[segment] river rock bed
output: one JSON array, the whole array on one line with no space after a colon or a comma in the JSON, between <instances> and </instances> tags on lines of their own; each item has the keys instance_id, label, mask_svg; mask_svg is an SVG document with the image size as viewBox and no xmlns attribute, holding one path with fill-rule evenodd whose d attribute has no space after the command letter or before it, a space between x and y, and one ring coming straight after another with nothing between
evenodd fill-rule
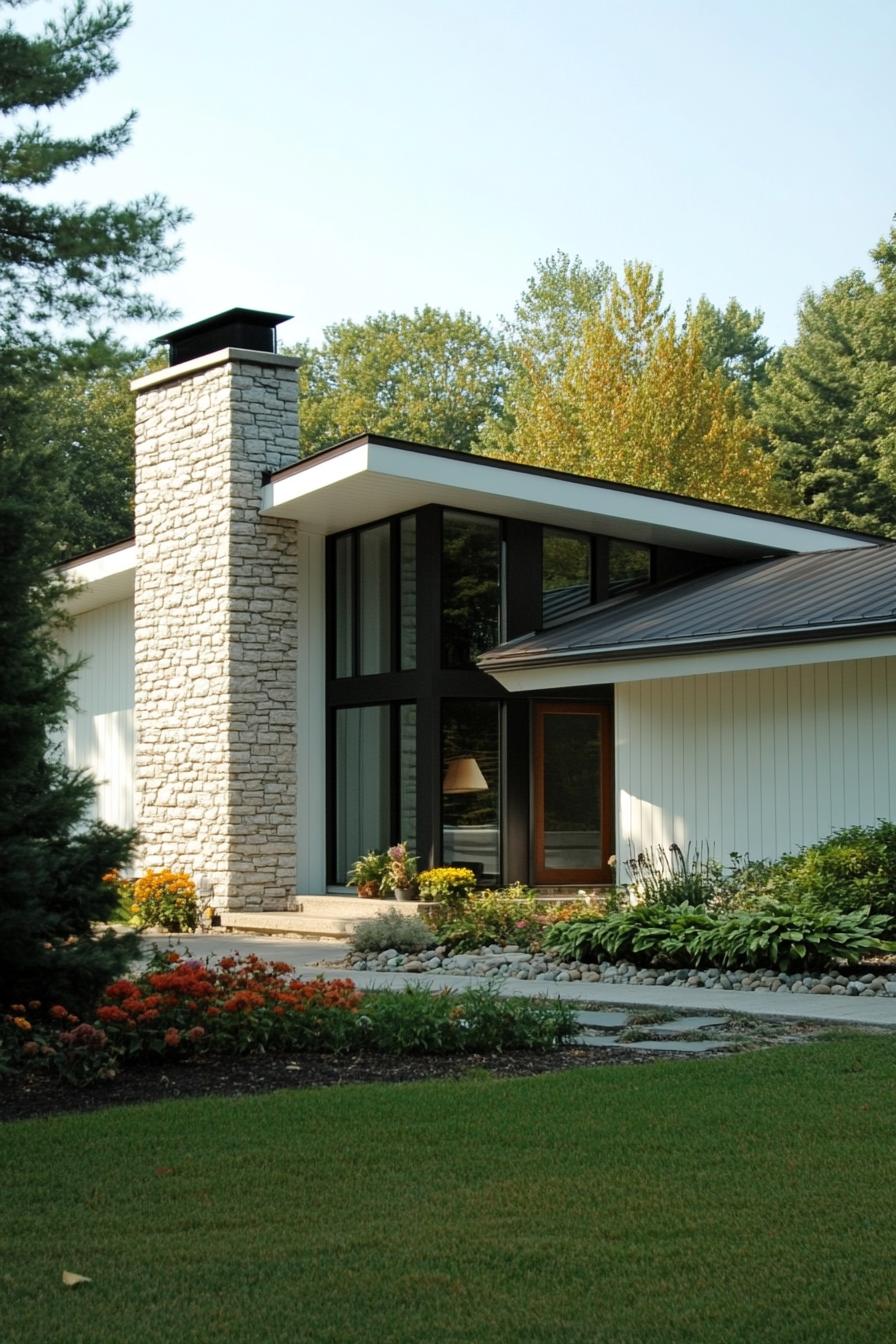
<instances>
[{"instance_id":1,"label":"river rock bed","mask_svg":"<svg viewBox=\"0 0 896 1344\"><path fill-rule=\"evenodd\" d=\"M765 990L784 993L878 997L896 996L896 971L851 973L832 971L822 974L785 973L764 968L748 971L640 968L626 961L593 963L560 960L550 951L530 953L513 944L484 947L475 952L453 954L441 946L425 952L401 953L392 948L376 954L350 953L341 965L355 971L382 971L418 974L437 973L493 979L504 978L550 982L581 982L646 986L669 986L744 991Z\"/></svg>"}]
</instances>

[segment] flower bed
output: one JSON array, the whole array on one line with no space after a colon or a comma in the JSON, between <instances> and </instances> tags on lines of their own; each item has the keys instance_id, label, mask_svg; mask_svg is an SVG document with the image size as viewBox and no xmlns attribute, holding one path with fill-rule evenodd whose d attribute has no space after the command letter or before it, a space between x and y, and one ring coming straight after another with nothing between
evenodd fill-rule
<instances>
[{"instance_id":1,"label":"flower bed","mask_svg":"<svg viewBox=\"0 0 896 1344\"><path fill-rule=\"evenodd\" d=\"M0 1072L42 1067L78 1084L113 1077L123 1065L140 1058L183 1059L203 1055L281 1054L306 1051L337 1053L349 1050L397 1053L445 1053L556 1048L575 1031L571 1012L557 1003L508 1000L482 989L434 994L422 988L397 993L378 991L362 994L350 978L301 980L287 962L266 962L254 955L223 957L216 965L168 953L157 954L140 976L116 981L106 989L92 1021L80 1021L62 1005L15 1004L0 1019Z\"/></svg>"}]
</instances>

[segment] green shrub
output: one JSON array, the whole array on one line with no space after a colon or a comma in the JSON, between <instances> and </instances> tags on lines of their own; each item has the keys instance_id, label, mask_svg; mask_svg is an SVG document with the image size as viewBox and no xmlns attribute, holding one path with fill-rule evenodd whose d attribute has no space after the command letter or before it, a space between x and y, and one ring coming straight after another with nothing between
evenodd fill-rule
<instances>
[{"instance_id":1,"label":"green shrub","mask_svg":"<svg viewBox=\"0 0 896 1344\"><path fill-rule=\"evenodd\" d=\"M547 916L541 916L534 891L519 882L506 888L495 890L488 889L472 893L435 927L439 941L457 951L468 951L493 943L514 943L524 947L530 947L540 942Z\"/></svg>"},{"instance_id":2,"label":"green shrub","mask_svg":"<svg viewBox=\"0 0 896 1344\"><path fill-rule=\"evenodd\" d=\"M775 899L795 901L810 899L821 905L840 910L854 910L868 905L873 915L887 915L890 931L896 935L896 823L881 820L876 826L856 826L840 829L828 837L794 855L786 855L766 869L765 891Z\"/></svg>"},{"instance_id":3,"label":"green shrub","mask_svg":"<svg viewBox=\"0 0 896 1344\"><path fill-rule=\"evenodd\" d=\"M406 915L395 909L360 922L352 935L351 944L356 952L373 953L391 949L401 952L418 952L435 946L437 940L432 928L416 915Z\"/></svg>"},{"instance_id":4,"label":"green shrub","mask_svg":"<svg viewBox=\"0 0 896 1344\"><path fill-rule=\"evenodd\" d=\"M727 916L704 942L706 953L720 964L735 968L766 966L785 971L795 967L806 970L822 969L835 962L854 963L866 957L896 950L896 945L882 939L888 923L887 915L873 915L868 906L852 911L828 910L809 900L796 904L772 902L759 909L736 912Z\"/></svg>"},{"instance_id":5,"label":"green shrub","mask_svg":"<svg viewBox=\"0 0 896 1344\"><path fill-rule=\"evenodd\" d=\"M578 1030L571 1007L557 1000L505 998L492 988L473 988L457 993L447 991L435 995L422 987L410 986L402 991L375 991L366 995L357 1018L358 1044L382 1053L479 1053L525 1049L546 1050L562 1044Z\"/></svg>"}]
</instances>

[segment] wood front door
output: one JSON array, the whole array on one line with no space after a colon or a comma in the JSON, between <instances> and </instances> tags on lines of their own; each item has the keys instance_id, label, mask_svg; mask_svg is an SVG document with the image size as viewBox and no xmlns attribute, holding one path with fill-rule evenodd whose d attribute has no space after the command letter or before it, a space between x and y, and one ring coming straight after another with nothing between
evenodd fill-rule
<instances>
[{"instance_id":1,"label":"wood front door","mask_svg":"<svg viewBox=\"0 0 896 1344\"><path fill-rule=\"evenodd\" d=\"M535 703L533 730L534 797L534 882L543 885L575 883L592 884L613 882L609 860L614 848L613 821L612 747L610 713L608 706L586 703Z\"/></svg>"}]
</instances>

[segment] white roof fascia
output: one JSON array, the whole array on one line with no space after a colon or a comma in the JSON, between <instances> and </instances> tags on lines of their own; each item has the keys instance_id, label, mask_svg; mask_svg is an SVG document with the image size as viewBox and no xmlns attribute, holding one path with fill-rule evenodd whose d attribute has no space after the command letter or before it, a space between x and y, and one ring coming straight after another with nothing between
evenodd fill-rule
<instances>
[{"instance_id":1,"label":"white roof fascia","mask_svg":"<svg viewBox=\"0 0 896 1344\"><path fill-rule=\"evenodd\" d=\"M136 567L136 543L132 541L122 546L72 561L60 568L61 576L74 587L66 602L66 609L73 615L117 602L133 596Z\"/></svg>"},{"instance_id":2,"label":"white roof fascia","mask_svg":"<svg viewBox=\"0 0 896 1344\"><path fill-rule=\"evenodd\" d=\"M262 512L271 516L297 519L303 531L328 534L431 503L580 530L599 531L644 542L732 556L761 555L776 551L796 553L848 549L874 544L868 540L772 517L759 516L582 481L564 479L544 473L509 470L479 457L428 453L368 441L274 480L262 489Z\"/></svg>"},{"instance_id":3,"label":"white roof fascia","mask_svg":"<svg viewBox=\"0 0 896 1344\"><path fill-rule=\"evenodd\" d=\"M760 647L754 647L642 658L581 662L530 668L489 670L489 674L509 691L537 691L718 673L855 660L896 655L896 634L852 638Z\"/></svg>"}]
</instances>

